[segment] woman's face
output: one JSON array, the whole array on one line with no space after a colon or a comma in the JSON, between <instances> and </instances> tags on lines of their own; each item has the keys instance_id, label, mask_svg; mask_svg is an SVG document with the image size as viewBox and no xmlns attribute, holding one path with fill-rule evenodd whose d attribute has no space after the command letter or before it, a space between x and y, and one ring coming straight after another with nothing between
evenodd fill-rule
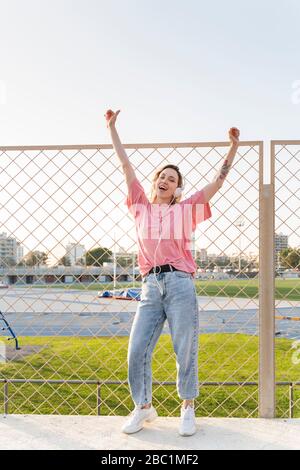
<instances>
[{"instance_id":1,"label":"woman's face","mask_svg":"<svg viewBox=\"0 0 300 470\"><path fill-rule=\"evenodd\" d=\"M168 203L170 202L175 191L178 186L179 179L178 174L175 169L169 168L165 168L160 174L156 182L155 188L157 197L159 202L164 202Z\"/></svg>"}]
</instances>

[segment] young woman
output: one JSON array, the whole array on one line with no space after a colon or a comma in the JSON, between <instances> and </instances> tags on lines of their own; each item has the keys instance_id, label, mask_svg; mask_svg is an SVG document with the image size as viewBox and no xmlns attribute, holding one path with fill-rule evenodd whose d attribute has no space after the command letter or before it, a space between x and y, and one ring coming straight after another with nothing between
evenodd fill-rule
<instances>
[{"instance_id":1,"label":"young woman","mask_svg":"<svg viewBox=\"0 0 300 470\"><path fill-rule=\"evenodd\" d=\"M120 109L115 113L109 109L105 115L115 151L120 160L127 184L128 194L126 201L129 210L135 220L138 248L138 262L142 278L142 293L130 334L128 353L128 376L130 389L135 408L121 431L130 434L142 429L145 421L150 422L157 418L157 413L151 402L152 394L152 377L151 366L152 354L167 318L176 356L177 376L177 392L182 401L179 433L185 437L196 433L196 426L193 400L199 395L198 368L199 311L194 281L196 266L190 249L192 233L198 224L212 216L209 201L222 186L231 166L239 144L239 131L236 127L229 130L230 148L226 158L212 182L181 202L181 191L183 187L183 177L177 165L166 164L156 171L152 183L152 195L149 201L135 173L117 133L115 125Z\"/></svg>"}]
</instances>

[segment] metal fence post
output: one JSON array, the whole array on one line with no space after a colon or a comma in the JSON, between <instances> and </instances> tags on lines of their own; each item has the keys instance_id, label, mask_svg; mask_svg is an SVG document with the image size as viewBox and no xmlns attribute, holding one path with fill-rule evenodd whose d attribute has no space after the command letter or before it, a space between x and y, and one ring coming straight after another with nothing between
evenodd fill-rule
<instances>
[{"instance_id":1,"label":"metal fence post","mask_svg":"<svg viewBox=\"0 0 300 470\"><path fill-rule=\"evenodd\" d=\"M260 145L260 176L259 199L260 203L259 218L259 318L259 414L260 418L275 418L275 283L274 260L274 148L271 143L271 153L270 184L264 184L263 179L263 144Z\"/></svg>"},{"instance_id":2,"label":"metal fence post","mask_svg":"<svg viewBox=\"0 0 300 470\"><path fill-rule=\"evenodd\" d=\"M290 383L289 388L289 418L293 418L294 416L294 396L293 383Z\"/></svg>"},{"instance_id":3,"label":"metal fence post","mask_svg":"<svg viewBox=\"0 0 300 470\"><path fill-rule=\"evenodd\" d=\"M7 415L8 413L8 402L9 398L8 395L9 391L8 390L8 383L5 379L4 386L4 414Z\"/></svg>"},{"instance_id":4,"label":"metal fence post","mask_svg":"<svg viewBox=\"0 0 300 470\"><path fill-rule=\"evenodd\" d=\"M100 391L101 383L99 382L97 382L97 415L100 416L101 414L101 389Z\"/></svg>"}]
</instances>

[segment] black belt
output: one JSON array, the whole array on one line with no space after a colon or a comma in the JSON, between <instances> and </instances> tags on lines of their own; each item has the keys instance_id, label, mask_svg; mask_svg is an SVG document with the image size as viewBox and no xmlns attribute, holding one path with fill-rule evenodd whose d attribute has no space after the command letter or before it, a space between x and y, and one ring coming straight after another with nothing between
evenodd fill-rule
<instances>
[{"instance_id":1,"label":"black belt","mask_svg":"<svg viewBox=\"0 0 300 470\"><path fill-rule=\"evenodd\" d=\"M156 272L156 273L165 272L174 271L178 271L178 269L177 269L171 265L167 264L164 265L156 266L156 268L152 268L147 274L150 274Z\"/></svg>"}]
</instances>

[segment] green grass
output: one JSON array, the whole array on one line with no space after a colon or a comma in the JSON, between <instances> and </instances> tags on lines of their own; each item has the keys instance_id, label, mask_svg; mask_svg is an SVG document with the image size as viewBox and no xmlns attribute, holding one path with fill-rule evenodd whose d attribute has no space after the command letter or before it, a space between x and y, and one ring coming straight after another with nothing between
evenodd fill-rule
<instances>
[{"instance_id":1,"label":"green grass","mask_svg":"<svg viewBox=\"0 0 300 470\"><path fill-rule=\"evenodd\" d=\"M222 280L218 281L214 280L196 280L195 283L197 295L202 296L216 296L242 298L258 298L259 294L259 279L250 279L248 280ZM289 300L300 300L300 279L275 279L275 299L278 300L282 299ZM113 282L109 283L99 283L83 285L78 284L64 285L47 285L46 288L76 289L81 290L91 290L100 291L113 288ZM129 283L117 283L117 289L120 289L132 287L140 287L141 283L135 281L135 284ZM45 288L45 286L29 286L32 288Z\"/></svg>"},{"instance_id":2,"label":"green grass","mask_svg":"<svg viewBox=\"0 0 300 470\"><path fill-rule=\"evenodd\" d=\"M27 345L41 346L41 350L16 361L0 365L0 378L15 378L65 380L104 380L127 381L127 357L128 337L100 337L96 338L78 337L19 337L21 347ZM199 382L214 382L258 382L258 337L239 334L201 334L200 338L199 359ZM68 414L76 414L93 415L97 413L97 402L96 385L9 384L9 413ZM258 417L258 391L256 386L239 387L235 386L203 386L196 401L197 416L240 417ZM171 340L169 335L161 335L153 355L153 381L176 381L176 363ZM101 385L101 415L127 415L133 405L127 384L111 385ZM292 365L292 341L282 338L276 338L276 347L277 381L296 381L300 379L300 365ZM178 416L180 404L175 385L153 385L153 402L161 416ZM288 417L288 387L277 387L277 417ZM300 386L295 392L295 398L298 402L295 407L294 416L300 418ZM0 383L0 412L4 413L3 396L4 386Z\"/></svg>"}]
</instances>

